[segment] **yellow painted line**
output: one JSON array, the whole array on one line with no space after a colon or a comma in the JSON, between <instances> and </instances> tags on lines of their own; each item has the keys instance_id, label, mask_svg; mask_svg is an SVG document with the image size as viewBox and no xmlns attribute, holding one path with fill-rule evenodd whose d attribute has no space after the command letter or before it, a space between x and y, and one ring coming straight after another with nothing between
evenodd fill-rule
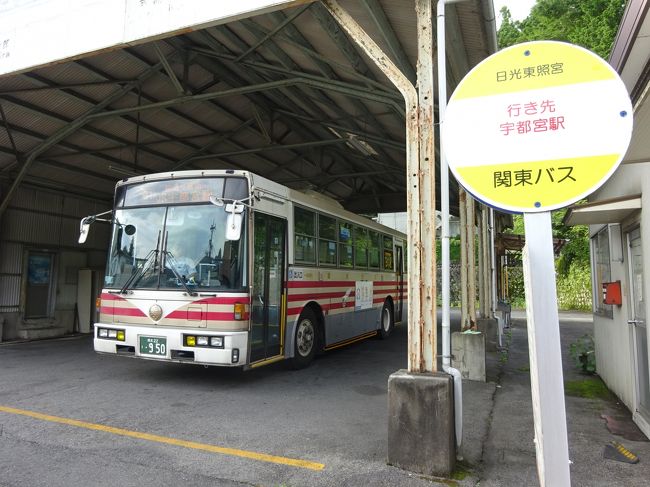
<instances>
[{"instance_id":1,"label":"yellow painted line","mask_svg":"<svg viewBox=\"0 0 650 487\"><path fill-rule=\"evenodd\" d=\"M230 448L177 439L139 432L82 421L66 418L48 415L36 412L8 407L0 405L0 412L25 416L41 420L98 431L165 444L209 452L251 459L259 461L319 471L325 468L324 464L303 460L277 456Z\"/></svg>"},{"instance_id":2,"label":"yellow painted line","mask_svg":"<svg viewBox=\"0 0 650 487\"><path fill-rule=\"evenodd\" d=\"M281 361L285 359L285 355L280 355L267 359L259 360L261 361L251 363L249 366L251 369L277 362Z\"/></svg>"},{"instance_id":3,"label":"yellow painted line","mask_svg":"<svg viewBox=\"0 0 650 487\"><path fill-rule=\"evenodd\" d=\"M335 343L325 348L326 352L334 349L339 348L358 342L377 335L378 331L373 331L350 339Z\"/></svg>"}]
</instances>

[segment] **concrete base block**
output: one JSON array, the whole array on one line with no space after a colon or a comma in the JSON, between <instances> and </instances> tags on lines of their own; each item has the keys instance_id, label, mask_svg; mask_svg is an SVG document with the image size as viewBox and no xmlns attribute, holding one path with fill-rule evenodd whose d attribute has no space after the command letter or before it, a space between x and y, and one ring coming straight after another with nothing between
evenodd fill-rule
<instances>
[{"instance_id":1,"label":"concrete base block","mask_svg":"<svg viewBox=\"0 0 650 487\"><path fill-rule=\"evenodd\" d=\"M454 469L456 457L455 440L453 381L451 376L442 373L432 374L412 374L405 370L400 370L389 376L388 385L389 419L388 424L388 463L399 468L431 476L449 477Z\"/></svg>"},{"instance_id":2,"label":"concrete base block","mask_svg":"<svg viewBox=\"0 0 650 487\"><path fill-rule=\"evenodd\" d=\"M482 318L477 320L477 329L485 335L485 343L486 351L493 352L497 351L498 343L498 321L494 318Z\"/></svg>"},{"instance_id":3,"label":"concrete base block","mask_svg":"<svg viewBox=\"0 0 650 487\"><path fill-rule=\"evenodd\" d=\"M451 337L452 355L452 367L459 370L463 379L485 382L486 378L485 345L485 337L483 333L477 334L466 334L459 332L454 332Z\"/></svg>"}]
</instances>

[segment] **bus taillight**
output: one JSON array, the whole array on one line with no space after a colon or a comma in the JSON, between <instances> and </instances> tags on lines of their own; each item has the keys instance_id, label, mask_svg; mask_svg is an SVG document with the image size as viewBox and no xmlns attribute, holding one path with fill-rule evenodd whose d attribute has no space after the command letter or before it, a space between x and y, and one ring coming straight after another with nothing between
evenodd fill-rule
<instances>
[{"instance_id":1,"label":"bus taillight","mask_svg":"<svg viewBox=\"0 0 650 487\"><path fill-rule=\"evenodd\" d=\"M244 316L245 307L243 303L235 303L234 306L234 319L237 320L242 320Z\"/></svg>"},{"instance_id":2,"label":"bus taillight","mask_svg":"<svg viewBox=\"0 0 650 487\"><path fill-rule=\"evenodd\" d=\"M101 297L97 297L96 300L95 305L96 303L96 309L99 313L101 306Z\"/></svg>"}]
</instances>

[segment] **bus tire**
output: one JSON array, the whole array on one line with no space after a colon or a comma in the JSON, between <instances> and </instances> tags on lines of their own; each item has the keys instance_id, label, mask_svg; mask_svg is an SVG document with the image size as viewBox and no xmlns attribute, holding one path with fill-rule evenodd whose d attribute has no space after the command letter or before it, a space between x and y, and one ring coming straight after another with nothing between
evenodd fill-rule
<instances>
[{"instance_id":1,"label":"bus tire","mask_svg":"<svg viewBox=\"0 0 650 487\"><path fill-rule=\"evenodd\" d=\"M319 324L316 316L314 312L311 308L305 308L300 315L296 329L294 340L294 355L291 361L291 367L295 369L301 369L306 367L311 363L315 356L318 348Z\"/></svg>"},{"instance_id":2,"label":"bus tire","mask_svg":"<svg viewBox=\"0 0 650 487\"><path fill-rule=\"evenodd\" d=\"M390 300L386 299L381 310L380 321L379 338L384 339L388 338L392 332L394 327L394 316L392 304Z\"/></svg>"}]
</instances>

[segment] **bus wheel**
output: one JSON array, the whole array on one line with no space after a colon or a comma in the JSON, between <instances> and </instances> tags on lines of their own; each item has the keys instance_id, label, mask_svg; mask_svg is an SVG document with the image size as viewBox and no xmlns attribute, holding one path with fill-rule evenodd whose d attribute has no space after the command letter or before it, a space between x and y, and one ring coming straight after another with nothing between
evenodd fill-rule
<instances>
[{"instance_id":1,"label":"bus wheel","mask_svg":"<svg viewBox=\"0 0 650 487\"><path fill-rule=\"evenodd\" d=\"M318 322L314 312L308 308L301 313L296 329L294 344L294 355L291 364L294 369L299 369L308 366L316 354L318 341Z\"/></svg>"},{"instance_id":2,"label":"bus wheel","mask_svg":"<svg viewBox=\"0 0 650 487\"><path fill-rule=\"evenodd\" d=\"M384 339L388 337L391 333L394 327L394 319L393 310L390 301L386 300L383 305L381 313L379 335L380 339Z\"/></svg>"}]
</instances>

